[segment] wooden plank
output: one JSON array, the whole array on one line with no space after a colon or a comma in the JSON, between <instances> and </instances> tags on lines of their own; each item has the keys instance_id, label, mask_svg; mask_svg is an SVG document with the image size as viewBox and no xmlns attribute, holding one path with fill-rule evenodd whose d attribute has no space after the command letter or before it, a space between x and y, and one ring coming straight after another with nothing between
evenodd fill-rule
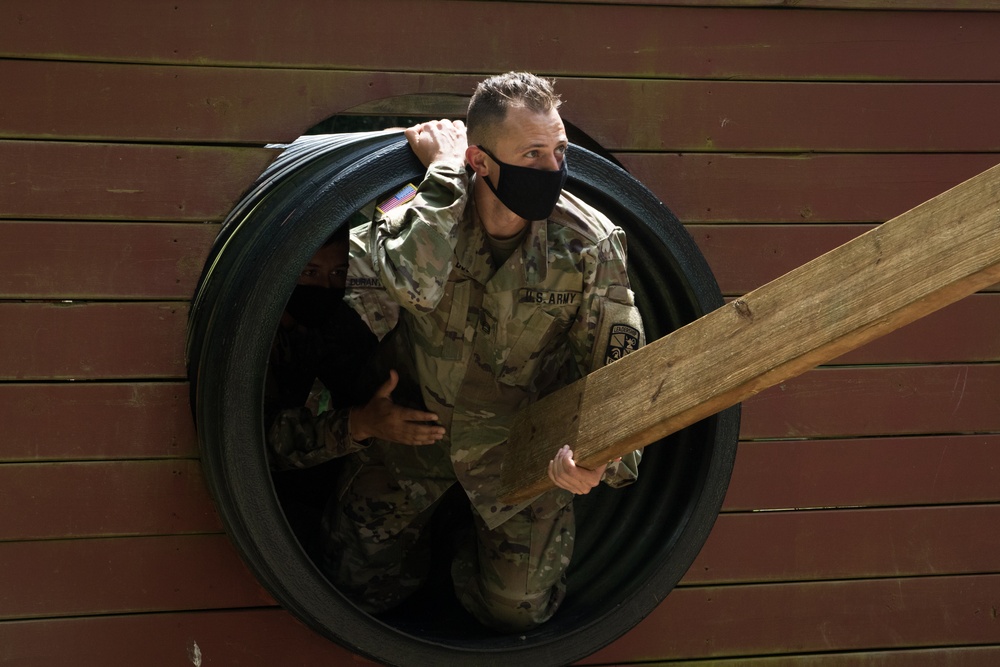
<instances>
[{"instance_id":1,"label":"wooden plank","mask_svg":"<svg viewBox=\"0 0 1000 667\"><path fill-rule=\"evenodd\" d=\"M744 402L741 423L741 437L747 439L908 435L1000 432L1000 396L995 389L1000 384L1000 365L986 364L871 368L825 368L809 372L768 389Z\"/></svg>"},{"instance_id":2,"label":"wooden plank","mask_svg":"<svg viewBox=\"0 0 1000 667\"><path fill-rule=\"evenodd\" d=\"M204 481L199 462L190 460L164 460L158 461L0 464L0 541L133 535L159 535L221 531L222 527Z\"/></svg>"},{"instance_id":3,"label":"wooden plank","mask_svg":"<svg viewBox=\"0 0 1000 667\"><path fill-rule=\"evenodd\" d=\"M0 417L3 445L0 449L0 461L22 461L96 459L130 459L198 456L197 442L189 406L189 388L187 384L174 382L112 384L88 382L51 384L35 383L0 384Z\"/></svg>"},{"instance_id":4,"label":"wooden plank","mask_svg":"<svg viewBox=\"0 0 1000 667\"><path fill-rule=\"evenodd\" d=\"M6 619L113 613L127 613L267 606L275 604L241 562L228 537L220 534L204 535L12 542L0 542L0 587L5 593L0 599L0 618Z\"/></svg>"},{"instance_id":5,"label":"wooden plank","mask_svg":"<svg viewBox=\"0 0 1000 667\"><path fill-rule=\"evenodd\" d=\"M503 468L501 497L508 501L525 500L552 486L545 469L559 445L569 442L583 466L592 468L662 437L889 332L1000 280L1000 186L1000 165L716 311L546 397L519 413L513 422ZM611 419L600 406L621 396L622 387L629 387L629 397Z\"/></svg>"},{"instance_id":6,"label":"wooden plank","mask_svg":"<svg viewBox=\"0 0 1000 667\"><path fill-rule=\"evenodd\" d=\"M949 646L941 648L902 650L824 653L775 656L744 657L711 661L712 667L939 667L945 665L952 667L989 667L1000 661L1000 646ZM648 663L648 667L704 667L704 661L671 661Z\"/></svg>"},{"instance_id":7,"label":"wooden plank","mask_svg":"<svg viewBox=\"0 0 1000 667\"><path fill-rule=\"evenodd\" d=\"M96 140L269 143L292 141L312 126L344 110L377 99L434 92L452 96L471 93L480 77L425 74L218 67L181 67L92 63L66 63L47 61L0 61L0 78L24 91L21 102L6 115L0 135L15 138L73 138ZM66 114L66 104L71 99L77 113Z\"/></svg>"},{"instance_id":8,"label":"wooden plank","mask_svg":"<svg viewBox=\"0 0 1000 667\"><path fill-rule=\"evenodd\" d=\"M73 665L77 667L105 667L109 665L133 665L147 667L172 667L177 665L204 664L238 665L242 667L273 667L277 665L374 665L312 631L281 608L268 609L234 610L72 618L0 622L0 643L5 667L38 667L42 665Z\"/></svg>"},{"instance_id":9,"label":"wooden plank","mask_svg":"<svg viewBox=\"0 0 1000 667\"><path fill-rule=\"evenodd\" d=\"M561 113L608 150L686 151L844 151L877 152L993 151L1000 142L1000 129L976 133L954 129L953 124L989 121L988 113L964 109L942 113L952 103L998 104L1000 87L986 84L890 84L733 82L561 79L557 87L567 102ZM623 100L626 108L635 109L636 117L623 117ZM923 115L922 107L935 110L933 115Z\"/></svg>"},{"instance_id":10,"label":"wooden plank","mask_svg":"<svg viewBox=\"0 0 1000 667\"><path fill-rule=\"evenodd\" d=\"M647 77L738 78L885 78L927 81L954 79L996 81L1000 72L990 47L1000 33L997 17L991 14L875 12L771 11L751 7L788 6L787 0L728 0L707 9L696 0L580 3L454 2L423 0L424 12L410 13L406 0L355 1L339 2L336 20L316 20L329 14L329 7L320 1L258 2L251 13L235 2L214 2L176 8L168 2L146 2L142 12L123 11L111 0L88 3L88 12L47 1L33 4L30 11L12 7L0 9L0 55L13 57L298 67L341 67L346 69L448 71L496 72L519 68L556 75L590 74L598 77L637 73ZM883 8L997 9L990 0L813 0L796 6ZM413 34L447 34L451 37L428 50ZM505 20L490 22L490 40L466 28L499 15ZM394 46L390 49L371 49L371 25L381 25L379 39ZM387 25L379 19L389 15L407 15L407 21ZM267 34L268 40L248 40L245 36ZM90 30L72 29L85 20ZM823 35L823 39L804 39L803 35ZM652 6L665 4L695 7Z\"/></svg>"},{"instance_id":11,"label":"wooden plank","mask_svg":"<svg viewBox=\"0 0 1000 667\"><path fill-rule=\"evenodd\" d=\"M740 296L786 273L872 229L874 225L803 224L711 225L694 224L686 226L710 266L723 294L727 296Z\"/></svg>"},{"instance_id":12,"label":"wooden plank","mask_svg":"<svg viewBox=\"0 0 1000 667\"><path fill-rule=\"evenodd\" d=\"M650 615L620 639L579 663L592 665L621 664L644 661L879 649L931 647L997 643L995 608L1000 608L1000 575L928 577L809 583L740 585L675 589Z\"/></svg>"},{"instance_id":13,"label":"wooden plank","mask_svg":"<svg viewBox=\"0 0 1000 667\"><path fill-rule=\"evenodd\" d=\"M979 152L1000 150L1000 130L993 130L989 110L1000 106L1000 85L981 83L902 84L696 81L607 78L562 78L557 86L567 102L563 115L611 151L758 151ZM264 143L290 141L320 121L373 100L435 93L451 97L470 94L480 76L462 75L213 67L193 67L0 60L0 79L25 92L5 117L0 136L15 138L67 138L91 140ZM66 114L67 99L74 102L76 113ZM642 102L623 106L622 99ZM1000 21L994 38L1000 41Z\"/></svg>"},{"instance_id":14,"label":"wooden plank","mask_svg":"<svg viewBox=\"0 0 1000 667\"><path fill-rule=\"evenodd\" d=\"M786 9L795 8L846 9L877 10L920 10L941 11L945 10L972 11L1000 11L999 7L991 0L955 0L951 2L944 0L794 0L794 4L790 5L789 0L711 0L712 7L769 7ZM630 4L659 4L665 0L596 0L550 0L559 3L598 3L611 5ZM704 0L666 0L670 5L685 6L704 6Z\"/></svg>"},{"instance_id":15,"label":"wooden plank","mask_svg":"<svg viewBox=\"0 0 1000 667\"><path fill-rule=\"evenodd\" d=\"M65 223L0 221L0 265L5 266L0 278L0 298L38 299L43 298L79 299L84 298L111 299L115 298L186 299L193 294L208 252L218 232L218 226L198 224Z\"/></svg>"},{"instance_id":16,"label":"wooden plank","mask_svg":"<svg viewBox=\"0 0 1000 667\"><path fill-rule=\"evenodd\" d=\"M1000 502L1000 487L995 483L1000 471L1000 434L816 440L746 441L739 442L735 466L722 511L792 508L900 506L914 505Z\"/></svg>"},{"instance_id":17,"label":"wooden plank","mask_svg":"<svg viewBox=\"0 0 1000 667\"><path fill-rule=\"evenodd\" d=\"M1000 294L977 294L965 298L828 362L832 364L985 362L1000 361L1000 337L996 332L1000 319Z\"/></svg>"},{"instance_id":18,"label":"wooden plank","mask_svg":"<svg viewBox=\"0 0 1000 667\"><path fill-rule=\"evenodd\" d=\"M996 573L1000 567L995 555L1000 547L1000 534L994 529L1000 516L1000 505L961 506L797 511L721 514L706 543L682 581L685 585L772 581L779 582L816 580Z\"/></svg>"},{"instance_id":19,"label":"wooden plank","mask_svg":"<svg viewBox=\"0 0 1000 667\"><path fill-rule=\"evenodd\" d=\"M136 302L130 303L22 303L0 302L0 380L60 379L159 378L186 378L184 355L188 307L187 303Z\"/></svg>"},{"instance_id":20,"label":"wooden plank","mask_svg":"<svg viewBox=\"0 0 1000 667\"><path fill-rule=\"evenodd\" d=\"M794 225L782 224L745 225L741 224L690 225L686 227L708 262L724 296L739 296L770 281L873 228L873 225L803 224ZM987 289L991 291L1000 291L1000 284Z\"/></svg>"},{"instance_id":21,"label":"wooden plank","mask_svg":"<svg viewBox=\"0 0 1000 667\"><path fill-rule=\"evenodd\" d=\"M50 218L118 220L221 221L278 151L261 148L210 147L21 141L0 141L0 219Z\"/></svg>"},{"instance_id":22,"label":"wooden plank","mask_svg":"<svg viewBox=\"0 0 1000 667\"><path fill-rule=\"evenodd\" d=\"M759 222L766 223L882 222L896 216L1000 162L999 154L937 155L800 155L796 156L721 154L628 154L615 155L634 176L648 186L685 223Z\"/></svg>"},{"instance_id":23,"label":"wooden plank","mask_svg":"<svg viewBox=\"0 0 1000 667\"><path fill-rule=\"evenodd\" d=\"M882 222L1000 162L1000 154L767 156L726 154L618 154L618 158L686 223L759 222L763 223ZM267 149L200 147L179 147L22 141L1 142L0 218L128 220L222 221L274 153ZM238 156L256 156L248 164L232 159L231 150Z\"/></svg>"}]
</instances>

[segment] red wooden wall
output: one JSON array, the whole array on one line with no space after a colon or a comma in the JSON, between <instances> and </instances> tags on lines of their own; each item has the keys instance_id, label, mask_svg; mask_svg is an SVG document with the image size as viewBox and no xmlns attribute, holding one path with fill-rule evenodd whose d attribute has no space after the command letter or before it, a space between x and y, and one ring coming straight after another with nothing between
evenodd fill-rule
<instances>
[{"instance_id":1,"label":"red wooden wall","mask_svg":"<svg viewBox=\"0 0 1000 667\"><path fill-rule=\"evenodd\" d=\"M703 249L727 296L739 295L1000 161L1000 3L989 0L780 0L511 2L436 0L134 2L33 0L0 3L0 662L6 665L187 664L247 665L342 664L359 660L308 630L276 605L244 567L224 533L203 482L189 410L183 353L190 297L219 223L275 153L264 144L291 140L318 121L347 110L407 111L406 94L466 94L482 75L515 68L558 77L566 118L602 144L674 209ZM995 665L1000 656L1000 293L988 290L746 402L736 468L723 515L686 579L647 620L584 664L670 663L713 657L722 665Z\"/></svg>"}]
</instances>

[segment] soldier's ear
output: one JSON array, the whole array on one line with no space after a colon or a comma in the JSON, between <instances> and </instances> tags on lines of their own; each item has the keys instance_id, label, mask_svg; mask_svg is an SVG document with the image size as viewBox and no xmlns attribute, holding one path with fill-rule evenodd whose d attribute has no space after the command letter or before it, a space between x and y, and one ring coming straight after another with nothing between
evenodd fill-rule
<instances>
[{"instance_id":1,"label":"soldier's ear","mask_svg":"<svg viewBox=\"0 0 1000 667\"><path fill-rule=\"evenodd\" d=\"M470 145L466 151L466 161L470 168L480 177L489 175L490 171L488 161L488 156L478 146Z\"/></svg>"}]
</instances>

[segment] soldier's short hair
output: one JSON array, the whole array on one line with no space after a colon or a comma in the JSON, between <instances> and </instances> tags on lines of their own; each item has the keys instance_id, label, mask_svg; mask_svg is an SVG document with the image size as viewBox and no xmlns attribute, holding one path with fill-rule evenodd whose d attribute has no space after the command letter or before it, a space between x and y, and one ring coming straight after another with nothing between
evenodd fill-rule
<instances>
[{"instance_id":1,"label":"soldier's short hair","mask_svg":"<svg viewBox=\"0 0 1000 667\"><path fill-rule=\"evenodd\" d=\"M523 107L538 113L544 113L561 106L561 100L554 90L554 82L527 72L509 72L491 77L479 83L469 103L466 122L470 143L477 144L492 143L494 132L504 121L509 109L515 107Z\"/></svg>"}]
</instances>

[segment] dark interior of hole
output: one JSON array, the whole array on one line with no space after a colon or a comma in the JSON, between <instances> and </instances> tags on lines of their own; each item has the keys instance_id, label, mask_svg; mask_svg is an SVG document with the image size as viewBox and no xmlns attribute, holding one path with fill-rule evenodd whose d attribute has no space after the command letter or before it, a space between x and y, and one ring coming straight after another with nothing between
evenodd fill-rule
<instances>
[{"instance_id":1,"label":"dark interior of hole","mask_svg":"<svg viewBox=\"0 0 1000 667\"><path fill-rule=\"evenodd\" d=\"M603 604L609 594L621 595L621 586L641 585L669 549L674 539L663 531L683 526L688 505L683 499L694 494L702 474L693 473L692 466L701 469L706 463L698 445L711 440L709 423L690 427L646 450L640 472L640 482L623 490L604 488L576 499L578 531L575 554L567 575L568 597L554 619L534 634L557 633L586 619L594 607ZM453 549L451 536L471 524L470 506L458 484L442 501L430 526L432 559L435 564L424 587L399 607L377 617L404 633L444 642L495 637L496 633L480 625L460 607L452 589L449 568ZM699 308L679 267L663 264L668 254L654 231L638 222L615 201L583 185L568 188L604 212L627 231L630 277L650 342L700 316ZM335 460L312 469L274 473L275 489L289 524L303 549L318 564L319 522L325 497L314 493L305 501L302 494L337 479L341 462ZM609 563L629 573L634 585L606 574ZM639 512L644 517L638 522L617 520L623 515L634 516ZM386 191L386 196L405 184L399 183Z\"/></svg>"}]
</instances>

